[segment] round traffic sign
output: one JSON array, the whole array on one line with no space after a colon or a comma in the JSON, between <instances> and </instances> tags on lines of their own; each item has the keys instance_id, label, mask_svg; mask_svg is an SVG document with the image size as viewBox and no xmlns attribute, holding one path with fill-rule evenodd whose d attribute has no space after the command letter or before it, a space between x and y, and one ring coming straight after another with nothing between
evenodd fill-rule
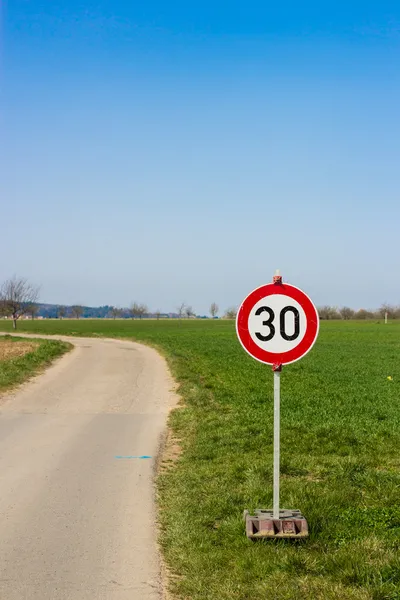
<instances>
[{"instance_id":1,"label":"round traffic sign","mask_svg":"<svg viewBox=\"0 0 400 600\"><path fill-rule=\"evenodd\" d=\"M245 299L240 307L237 315L236 324L237 335L243 347L252 357L261 362L272 365L281 365L293 363L302 358L311 349L315 342L319 331L319 317L316 308L308 296L301 290L291 285L284 283L272 283L260 287L252 291Z\"/></svg>"}]
</instances>

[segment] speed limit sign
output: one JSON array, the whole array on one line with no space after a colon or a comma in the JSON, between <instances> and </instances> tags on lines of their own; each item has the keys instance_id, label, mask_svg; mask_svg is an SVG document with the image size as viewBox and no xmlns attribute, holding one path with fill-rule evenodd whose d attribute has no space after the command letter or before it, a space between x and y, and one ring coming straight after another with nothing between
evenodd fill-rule
<instances>
[{"instance_id":1,"label":"speed limit sign","mask_svg":"<svg viewBox=\"0 0 400 600\"><path fill-rule=\"evenodd\" d=\"M249 538L264 537L303 537L308 535L307 521L298 510L280 510L280 378L282 366L298 361L310 351L316 340L319 329L319 318L317 310L308 296L298 288L283 282L278 271L272 283L256 288L246 297L239 309L236 321L236 328L239 341L248 354L258 361L272 366L274 373L274 434L273 473L273 510L258 510L254 516L250 516L246 510L246 531Z\"/></svg>"},{"instance_id":2,"label":"speed limit sign","mask_svg":"<svg viewBox=\"0 0 400 600\"><path fill-rule=\"evenodd\" d=\"M316 340L319 328L319 319L317 310L308 296L301 290L291 285L281 282L279 275L280 282L264 285L254 290L246 297L238 311L236 325L238 337L243 347L252 357L261 362L271 365L283 365L295 362L309 352Z\"/></svg>"}]
</instances>

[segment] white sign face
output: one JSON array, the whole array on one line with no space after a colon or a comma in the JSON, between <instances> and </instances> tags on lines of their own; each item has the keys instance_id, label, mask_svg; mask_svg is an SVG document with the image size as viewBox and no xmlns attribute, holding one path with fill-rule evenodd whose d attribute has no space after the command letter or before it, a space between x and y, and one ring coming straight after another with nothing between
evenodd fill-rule
<instances>
[{"instance_id":1,"label":"white sign face","mask_svg":"<svg viewBox=\"0 0 400 600\"><path fill-rule=\"evenodd\" d=\"M240 342L247 353L255 359L265 364L273 365L274 368L295 362L307 354L313 346L318 335L319 325L318 312L309 297L299 289L280 280L254 289L243 301L238 312L236 322L236 331Z\"/></svg>"},{"instance_id":2,"label":"white sign face","mask_svg":"<svg viewBox=\"0 0 400 600\"><path fill-rule=\"evenodd\" d=\"M294 299L286 295L278 293L264 297L255 304L250 312L248 320L248 330L252 340L259 348L270 353L279 354L291 351L299 345L304 338L307 328L307 319L306 314L302 306Z\"/></svg>"}]
</instances>

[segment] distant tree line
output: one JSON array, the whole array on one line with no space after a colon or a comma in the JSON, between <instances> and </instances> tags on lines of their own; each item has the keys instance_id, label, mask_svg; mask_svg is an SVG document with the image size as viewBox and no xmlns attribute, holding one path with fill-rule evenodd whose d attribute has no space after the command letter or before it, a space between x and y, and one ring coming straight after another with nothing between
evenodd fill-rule
<instances>
[{"instance_id":1,"label":"distant tree line","mask_svg":"<svg viewBox=\"0 0 400 600\"><path fill-rule=\"evenodd\" d=\"M383 304L379 309L373 310L368 310L363 308L356 310L354 310L348 307L342 307L340 308L328 305L317 307L318 312L321 320L346 320L355 319L359 320L376 319L384 319L386 314L389 319L400 319L400 306L395 306L387 304Z\"/></svg>"},{"instance_id":2,"label":"distant tree line","mask_svg":"<svg viewBox=\"0 0 400 600\"><path fill-rule=\"evenodd\" d=\"M29 282L25 279L14 276L0 285L0 316L12 319L14 329L17 329L17 321L22 317L37 318L55 318L59 319L70 318L76 319L85 318L123 318L128 319L159 318L176 318L180 319L207 318L207 315L198 316L192 306L182 302L177 308L175 313L164 313L159 309L151 313L146 304L132 301L128 309L107 305L99 307L88 307L77 304L71 306L43 304L38 303L39 293L39 287ZM346 306L338 307L327 305L318 307L318 312L321 320L345 320L356 319L360 320L375 319L400 319L400 305L391 305L384 302L378 310L368 310L363 308L356 310ZM235 320L237 312L236 307L230 307L224 313L222 318ZM213 319L218 318L219 307L214 301L209 308L209 316Z\"/></svg>"}]
</instances>

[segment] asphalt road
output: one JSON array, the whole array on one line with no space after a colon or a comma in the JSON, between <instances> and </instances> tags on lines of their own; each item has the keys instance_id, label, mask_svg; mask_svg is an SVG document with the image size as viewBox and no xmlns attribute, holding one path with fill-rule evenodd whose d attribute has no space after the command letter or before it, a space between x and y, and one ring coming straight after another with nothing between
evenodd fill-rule
<instances>
[{"instance_id":1,"label":"asphalt road","mask_svg":"<svg viewBox=\"0 0 400 600\"><path fill-rule=\"evenodd\" d=\"M153 481L155 461L166 423L167 415L176 400L171 379L163 359L153 350L137 344L113 340L62 338L72 342L76 348L43 374L11 395L0 398L0 600L159 600L162 596L155 524L154 486ZM126 458L146 455L152 458Z\"/></svg>"}]
</instances>

